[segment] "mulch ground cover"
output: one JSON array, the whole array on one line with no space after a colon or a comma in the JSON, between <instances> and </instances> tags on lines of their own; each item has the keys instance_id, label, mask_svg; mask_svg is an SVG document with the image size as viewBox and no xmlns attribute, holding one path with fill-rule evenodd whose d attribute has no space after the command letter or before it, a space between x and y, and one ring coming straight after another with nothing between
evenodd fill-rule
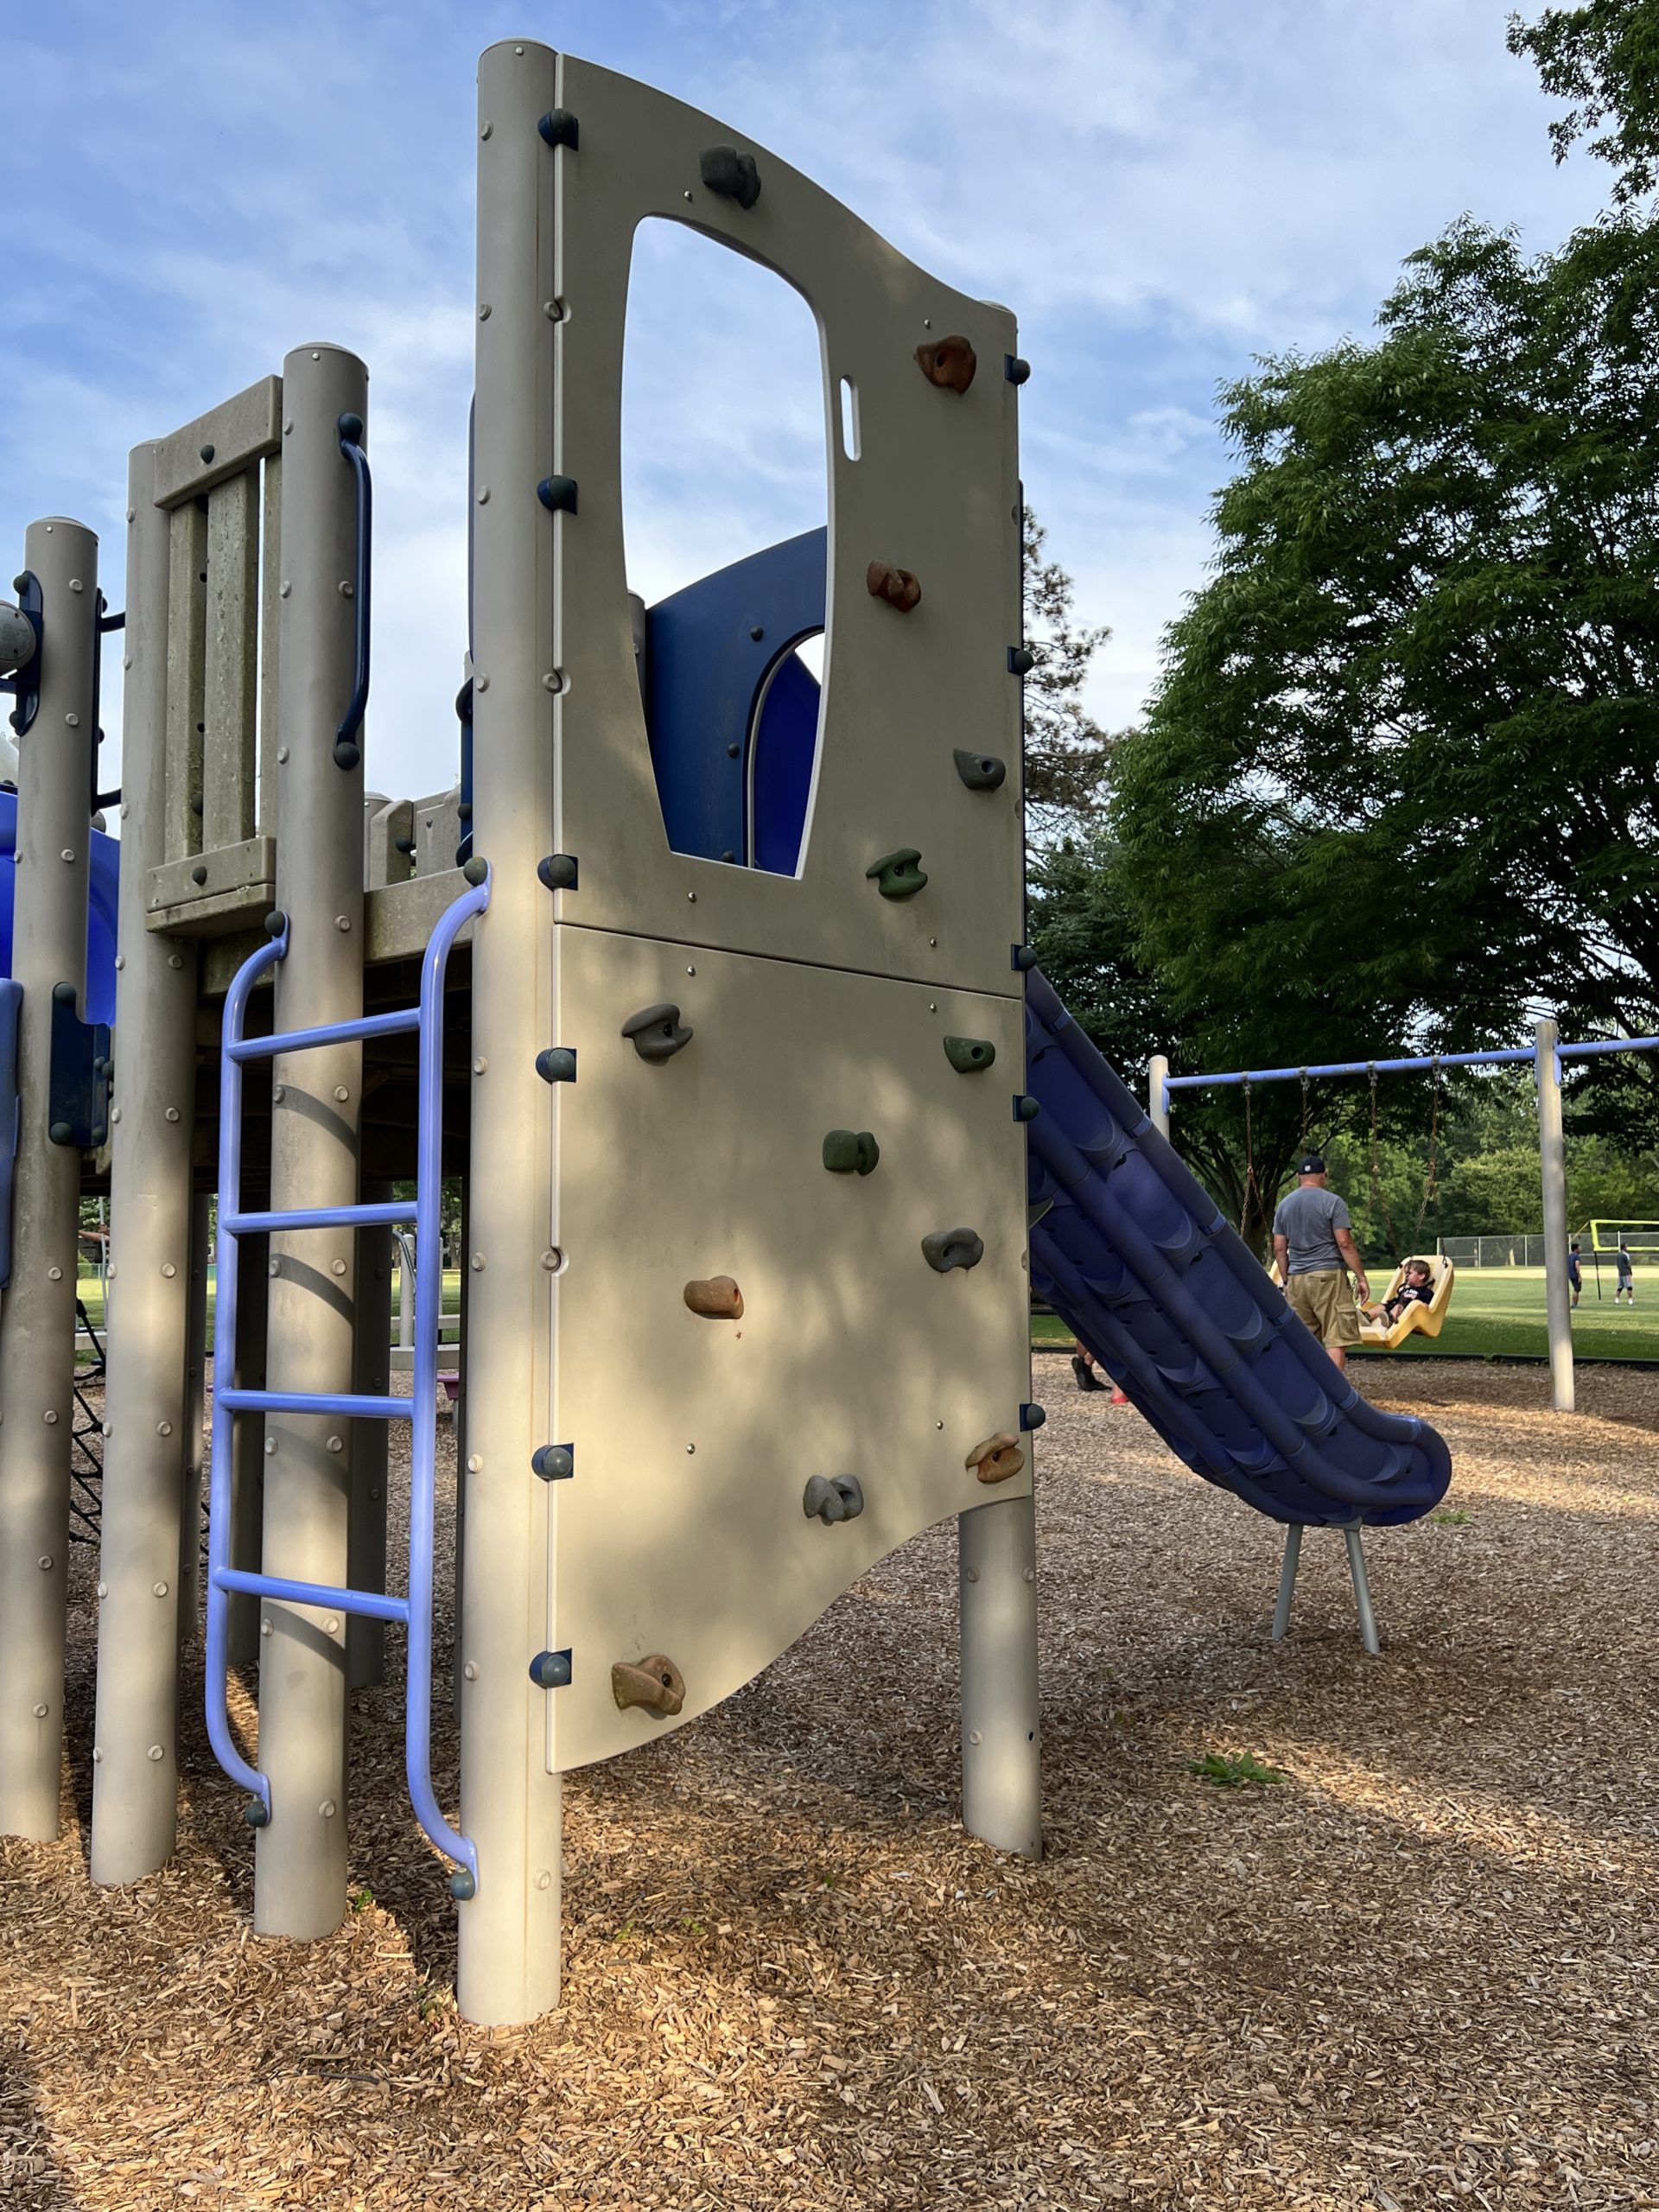
<instances>
[{"instance_id":1,"label":"mulch ground cover","mask_svg":"<svg viewBox=\"0 0 1659 2212\"><path fill-rule=\"evenodd\" d=\"M1581 1374L1577 1417L1551 1415L1542 1373L1452 1364L1365 1372L1366 1389L1443 1427L1458 1473L1438 1517L1367 1540L1384 1656L1361 1650L1339 1536L1309 1535L1290 1640L1268 1640L1281 1532L1182 1471L1133 1411L1074 1393L1064 1359L1041 1357L1039 1465L1047 1849L1040 1865L1003 1859L957 1828L954 1534L932 1530L880 1566L765 1675L711 1716L566 1786L565 2005L556 2017L512 2033L470 2028L453 2007L454 1908L403 1799L399 1685L353 1694L352 1907L336 1936L307 1948L251 1935L251 1840L200 1727L200 1645L188 1654L181 1843L166 1870L128 1891L94 1891L86 1876L97 1567L76 1554L62 1840L0 1843L0 2202L6 2212L173 2207L519 2208L1186 2207L1659 2206L1655 1611L1659 1593L1659 1379L1601 1370ZM452 1802L456 1745L439 1733L439 1790ZM1235 1777L1246 1754L1280 1780L1205 1780L1198 1764Z\"/></svg>"}]
</instances>

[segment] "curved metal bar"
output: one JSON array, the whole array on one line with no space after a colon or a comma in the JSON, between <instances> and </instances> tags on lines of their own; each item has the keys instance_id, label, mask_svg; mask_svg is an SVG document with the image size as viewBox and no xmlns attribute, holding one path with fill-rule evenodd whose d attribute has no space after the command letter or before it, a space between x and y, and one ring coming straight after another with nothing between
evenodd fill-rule
<instances>
[{"instance_id":1,"label":"curved metal bar","mask_svg":"<svg viewBox=\"0 0 1659 2212\"><path fill-rule=\"evenodd\" d=\"M475 1894L479 1872L476 1846L448 1824L436 1802L430 1770L436 1396L442 1280L441 1231L444 985L446 963L461 928L488 907L492 881L487 868L484 879L448 907L429 944L423 963L420 1020L415 1362L412 1385L416 1410L412 1431L405 1752L407 1785L416 1815L433 1844L465 1869L472 1885L464 1894Z\"/></svg>"},{"instance_id":2,"label":"curved metal bar","mask_svg":"<svg viewBox=\"0 0 1659 2212\"><path fill-rule=\"evenodd\" d=\"M267 1822L271 1813L269 1780L242 1757L231 1735L227 1706L229 1593L223 1579L229 1567L233 1409L229 1391L215 1387L211 1433L209 1534L205 1669L205 1713L211 1745L223 1770L257 1801ZM239 1211L244 1065L228 1048L221 1055L218 1185L221 1209ZM232 1233L220 1236L218 1256L214 1336L215 1382L234 1373L239 1254L237 1236ZM287 955L289 939L286 921L280 934L257 950L239 968L226 995L222 1033L227 1046L240 1039L251 993L263 975Z\"/></svg>"},{"instance_id":3,"label":"curved metal bar","mask_svg":"<svg viewBox=\"0 0 1659 2212\"><path fill-rule=\"evenodd\" d=\"M363 444L364 425L360 416L348 413L339 417L340 452L353 467L356 477L358 500L354 588L355 629L355 669L353 696L336 733L334 758L341 768L355 768L360 757L360 733L370 690L371 671L371 613L372 489L369 461Z\"/></svg>"}]
</instances>

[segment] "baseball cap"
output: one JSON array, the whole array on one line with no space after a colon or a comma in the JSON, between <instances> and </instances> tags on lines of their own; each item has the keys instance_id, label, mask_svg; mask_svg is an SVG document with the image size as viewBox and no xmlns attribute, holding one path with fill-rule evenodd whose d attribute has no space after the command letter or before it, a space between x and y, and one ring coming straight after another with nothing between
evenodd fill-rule
<instances>
[{"instance_id":1,"label":"baseball cap","mask_svg":"<svg viewBox=\"0 0 1659 2212\"><path fill-rule=\"evenodd\" d=\"M1326 1172L1325 1162L1322 1157L1313 1153L1308 1153L1300 1160L1297 1173L1301 1175L1321 1174Z\"/></svg>"}]
</instances>

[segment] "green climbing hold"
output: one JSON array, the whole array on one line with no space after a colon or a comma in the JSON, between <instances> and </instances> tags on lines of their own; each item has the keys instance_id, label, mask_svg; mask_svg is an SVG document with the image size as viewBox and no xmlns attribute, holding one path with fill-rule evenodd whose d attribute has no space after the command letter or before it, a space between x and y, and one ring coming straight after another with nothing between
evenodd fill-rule
<instances>
[{"instance_id":1,"label":"green climbing hold","mask_svg":"<svg viewBox=\"0 0 1659 2212\"><path fill-rule=\"evenodd\" d=\"M868 1175L880 1161L880 1147L872 1132L836 1129L827 1133L823 1141L823 1163L832 1173Z\"/></svg>"},{"instance_id":2,"label":"green climbing hold","mask_svg":"<svg viewBox=\"0 0 1659 2212\"><path fill-rule=\"evenodd\" d=\"M924 887L929 879L919 865L920 855L918 849L906 848L885 855L867 868L867 878L876 881L881 896L889 899L905 899L913 896Z\"/></svg>"},{"instance_id":3,"label":"green climbing hold","mask_svg":"<svg viewBox=\"0 0 1659 2212\"><path fill-rule=\"evenodd\" d=\"M944 1050L952 1067L959 1072L969 1073L982 1071L990 1067L995 1059L995 1047L993 1041L946 1034L943 1040Z\"/></svg>"}]
</instances>

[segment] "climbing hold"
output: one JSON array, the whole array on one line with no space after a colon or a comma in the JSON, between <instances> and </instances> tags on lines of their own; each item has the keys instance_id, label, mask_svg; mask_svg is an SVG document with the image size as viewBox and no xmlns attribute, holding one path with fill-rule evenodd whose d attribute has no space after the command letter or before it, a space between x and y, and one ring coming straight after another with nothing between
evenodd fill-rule
<instances>
[{"instance_id":1,"label":"climbing hold","mask_svg":"<svg viewBox=\"0 0 1659 2212\"><path fill-rule=\"evenodd\" d=\"M861 1486L855 1476L828 1478L815 1475L809 1479L804 1491L803 1508L805 1517L817 1517L827 1526L858 1516L863 1511L864 1501Z\"/></svg>"},{"instance_id":2,"label":"climbing hold","mask_svg":"<svg viewBox=\"0 0 1659 2212\"><path fill-rule=\"evenodd\" d=\"M474 856L468 859L462 866L461 872L465 880L474 887L481 885L487 880L489 873L488 863L480 856Z\"/></svg>"},{"instance_id":3,"label":"climbing hold","mask_svg":"<svg viewBox=\"0 0 1659 2212\"><path fill-rule=\"evenodd\" d=\"M912 898L925 886L928 878L918 864L921 857L918 849L906 848L884 855L866 869L867 879L876 880L882 897L895 899Z\"/></svg>"},{"instance_id":4,"label":"climbing hold","mask_svg":"<svg viewBox=\"0 0 1659 2212\"><path fill-rule=\"evenodd\" d=\"M550 512L563 512L575 514L578 511L578 486L575 480L566 475L553 474L537 483L537 496L543 506Z\"/></svg>"},{"instance_id":5,"label":"climbing hold","mask_svg":"<svg viewBox=\"0 0 1659 2212\"><path fill-rule=\"evenodd\" d=\"M969 1269L979 1263L984 1254L984 1241L970 1228L963 1227L933 1233L923 1238L921 1249L929 1266L942 1274L957 1268Z\"/></svg>"},{"instance_id":6,"label":"climbing hold","mask_svg":"<svg viewBox=\"0 0 1659 2212\"><path fill-rule=\"evenodd\" d=\"M1015 1094L1013 1102L1014 1120L1022 1123L1029 1123L1037 1118L1041 1110L1040 1101L1028 1094Z\"/></svg>"},{"instance_id":7,"label":"climbing hold","mask_svg":"<svg viewBox=\"0 0 1659 2212\"><path fill-rule=\"evenodd\" d=\"M577 1054L574 1048L551 1047L544 1050L537 1056L536 1065L538 1075L549 1084L575 1081Z\"/></svg>"},{"instance_id":8,"label":"climbing hold","mask_svg":"<svg viewBox=\"0 0 1659 2212\"><path fill-rule=\"evenodd\" d=\"M636 1662L618 1662L612 1668L613 1698L620 1709L639 1707L666 1718L679 1713L683 1705L685 1685L677 1666L664 1654L651 1654Z\"/></svg>"},{"instance_id":9,"label":"climbing hold","mask_svg":"<svg viewBox=\"0 0 1659 2212\"><path fill-rule=\"evenodd\" d=\"M1024 645L1008 647L1007 658L1008 671L1022 677L1029 672L1035 664L1035 654Z\"/></svg>"},{"instance_id":10,"label":"climbing hold","mask_svg":"<svg viewBox=\"0 0 1659 2212\"><path fill-rule=\"evenodd\" d=\"M546 856L537 863L537 875L543 886L550 891L575 889L578 885L578 862L574 855L556 854Z\"/></svg>"},{"instance_id":11,"label":"climbing hold","mask_svg":"<svg viewBox=\"0 0 1659 2212\"><path fill-rule=\"evenodd\" d=\"M754 157L729 146L718 146L703 150L700 157L699 170L703 187L719 195L734 198L747 211L755 206L762 188Z\"/></svg>"},{"instance_id":12,"label":"climbing hold","mask_svg":"<svg viewBox=\"0 0 1659 2212\"><path fill-rule=\"evenodd\" d=\"M1020 1426L1022 1431L1034 1431L1046 1424L1046 1416L1045 1408L1039 1404L1027 1402L1020 1408Z\"/></svg>"},{"instance_id":13,"label":"climbing hold","mask_svg":"<svg viewBox=\"0 0 1659 2212\"><path fill-rule=\"evenodd\" d=\"M537 1654L529 1664L530 1678L543 1688L550 1689L569 1686L572 1677L572 1654L569 1649L556 1651L544 1650Z\"/></svg>"},{"instance_id":14,"label":"climbing hold","mask_svg":"<svg viewBox=\"0 0 1659 2212\"><path fill-rule=\"evenodd\" d=\"M994 791L1000 788L1007 779L1007 765L998 757L977 753L963 748L956 748L953 755L957 772L962 782L968 789L978 791Z\"/></svg>"},{"instance_id":15,"label":"climbing hold","mask_svg":"<svg viewBox=\"0 0 1659 2212\"><path fill-rule=\"evenodd\" d=\"M922 596L921 586L914 574L878 560L871 560L867 570L867 586L871 596L885 601L900 613L909 613L918 604Z\"/></svg>"},{"instance_id":16,"label":"climbing hold","mask_svg":"<svg viewBox=\"0 0 1659 2212\"><path fill-rule=\"evenodd\" d=\"M569 1479L574 1477L574 1446L550 1444L538 1447L532 1455L531 1464L533 1471L544 1481Z\"/></svg>"},{"instance_id":17,"label":"climbing hold","mask_svg":"<svg viewBox=\"0 0 1659 2212\"><path fill-rule=\"evenodd\" d=\"M1038 957L1034 950L1028 945L1011 945L1011 968L1015 971L1025 972L1034 969L1038 963Z\"/></svg>"},{"instance_id":18,"label":"climbing hold","mask_svg":"<svg viewBox=\"0 0 1659 2212\"><path fill-rule=\"evenodd\" d=\"M976 1445L967 1456L963 1464L982 1484L995 1484L1019 1474L1027 1464L1016 1435L1002 1431Z\"/></svg>"},{"instance_id":19,"label":"climbing hold","mask_svg":"<svg viewBox=\"0 0 1659 2212\"><path fill-rule=\"evenodd\" d=\"M976 370L976 354L968 338L955 334L918 346L914 356L925 376L935 385L964 394L972 384Z\"/></svg>"},{"instance_id":20,"label":"climbing hold","mask_svg":"<svg viewBox=\"0 0 1659 2212\"><path fill-rule=\"evenodd\" d=\"M832 1173L868 1175L879 1163L880 1147L872 1132L836 1129L826 1133L823 1144L823 1163Z\"/></svg>"},{"instance_id":21,"label":"climbing hold","mask_svg":"<svg viewBox=\"0 0 1659 2212\"><path fill-rule=\"evenodd\" d=\"M988 1040L946 1034L942 1040L945 1055L954 1069L963 1074L984 1071L991 1066L995 1058L995 1045Z\"/></svg>"},{"instance_id":22,"label":"climbing hold","mask_svg":"<svg viewBox=\"0 0 1659 2212\"><path fill-rule=\"evenodd\" d=\"M449 1876L448 1887L451 1897L458 1902L470 1901L476 1894L477 1886L475 1878L468 1869L460 1867Z\"/></svg>"},{"instance_id":23,"label":"climbing hold","mask_svg":"<svg viewBox=\"0 0 1659 2212\"><path fill-rule=\"evenodd\" d=\"M263 1828L270 1823L270 1814L268 1807L257 1797L245 1802L243 1810L243 1816L246 1824L254 1828Z\"/></svg>"},{"instance_id":24,"label":"climbing hold","mask_svg":"<svg viewBox=\"0 0 1659 2212\"><path fill-rule=\"evenodd\" d=\"M743 1317L744 1303L739 1284L731 1276L722 1275L709 1279L695 1279L685 1283L683 1294L683 1301L690 1311L704 1318L718 1319L736 1319Z\"/></svg>"},{"instance_id":25,"label":"climbing hold","mask_svg":"<svg viewBox=\"0 0 1659 2212\"><path fill-rule=\"evenodd\" d=\"M622 1026L620 1035L632 1040L640 1058L658 1063L671 1058L690 1042L694 1033L690 1027L680 1025L678 1004L661 1001L632 1014Z\"/></svg>"},{"instance_id":26,"label":"climbing hold","mask_svg":"<svg viewBox=\"0 0 1659 2212\"><path fill-rule=\"evenodd\" d=\"M579 149L579 122L575 113L564 108L555 108L541 118L537 126L540 136L550 149L565 147L574 151Z\"/></svg>"},{"instance_id":27,"label":"climbing hold","mask_svg":"<svg viewBox=\"0 0 1659 2212\"><path fill-rule=\"evenodd\" d=\"M1031 373L1030 364L1023 359L1012 354L1005 354L1004 372L1006 380L1016 385L1022 385L1028 378Z\"/></svg>"}]
</instances>

